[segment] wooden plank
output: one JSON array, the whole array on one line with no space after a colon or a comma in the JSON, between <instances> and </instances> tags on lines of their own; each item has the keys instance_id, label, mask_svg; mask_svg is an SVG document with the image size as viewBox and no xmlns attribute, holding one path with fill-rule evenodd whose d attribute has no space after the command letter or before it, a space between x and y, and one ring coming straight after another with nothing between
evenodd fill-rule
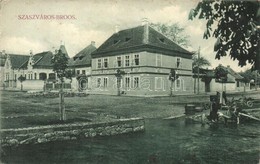
<instances>
[{"instance_id":1,"label":"wooden plank","mask_svg":"<svg viewBox=\"0 0 260 164\"><path fill-rule=\"evenodd\" d=\"M242 113L239 113L239 115L247 117L255 120L260 121L260 119L253 116Z\"/></svg>"}]
</instances>

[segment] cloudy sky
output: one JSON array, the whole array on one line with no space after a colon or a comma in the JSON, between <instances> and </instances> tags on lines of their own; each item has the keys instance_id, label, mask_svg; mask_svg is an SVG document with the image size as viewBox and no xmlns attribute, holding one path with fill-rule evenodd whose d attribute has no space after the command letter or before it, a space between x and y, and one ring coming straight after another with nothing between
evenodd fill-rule
<instances>
[{"instance_id":1,"label":"cloudy sky","mask_svg":"<svg viewBox=\"0 0 260 164\"><path fill-rule=\"evenodd\" d=\"M62 40L68 52L71 57L84 48L89 45L91 41L95 41L98 48L104 41L114 33L116 24L121 29L125 29L141 25L142 18L148 18L150 22L157 23L178 23L186 29L186 33L190 36L191 47L188 50L198 50L199 46L201 47L201 56L205 57L212 63L212 67L216 67L220 62L224 65L230 65L234 70L238 71L246 69L237 66L237 62L232 61L227 57L220 60L215 60L215 56L213 51L213 47L215 40L214 38L206 40L202 38L205 28L205 23L201 20L188 21L189 10L197 5L198 0L126 0L104 0L100 1L94 0L66 0L62 1L56 0L47 0L43 1L37 0L0 0L0 50L4 50L9 53L29 54L30 49L35 53L51 50L54 47L58 48ZM25 19L24 15L48 15L49 19ZM57 15L73 16L75 18L69 19L49 18Z\"/></svg>"}]
</instances>

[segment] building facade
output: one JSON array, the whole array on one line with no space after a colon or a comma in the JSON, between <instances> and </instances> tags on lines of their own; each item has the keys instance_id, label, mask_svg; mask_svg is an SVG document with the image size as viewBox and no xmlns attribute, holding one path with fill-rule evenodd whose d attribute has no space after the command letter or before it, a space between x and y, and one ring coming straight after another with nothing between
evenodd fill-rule
<instances>
[{"instance_id":1,"label":"building facade","mask_svg":"<svg viewBox=\"0 0 260 164\"><path fill-rule=\"evenodd\" d=\"M75 77L72 78L72 89L75 90L84 91L82 90L87 90L87 91L91 89L91 86L89 85L91 82L91 53L95 51L96 50L95 43L93 40L90 45L89 45L79 52L73 57L69 60L69 69L70 69L74 72L75 76Z\"/></svg>"},{"instance_id":2,"label":"building facade","mask_svg":"<svg viewBox=\"0 0 260 164\"><path fill-rule=\"evenodd\" d=\"M25 55L7 54L7 58L5 62L4 72L5 78L5 88L13 89L34 90L48 90L57 89L58 87L56 74L53 71L51 60L52 60L53 54L50 50L45 52L41 52L41 53L34 54L30 51L30 55ZM66 50L63 44L60 47L63 53L66 53ZM19 79L20 75L26 79L24 81L20 81ZM67 88L70 88L70 84L66 84ZM65 83L69 83L67 79Z\"/></svg>"},{"instance_id":3,"label":"building facade","mask_svg":"<svg viewBox=\"0 0 260 164\"><path fill-rule=\"evenodd\" d=\"M92 53L92 82L91 84L93 93L108 94L118 94L135 95L169 95L171 87L175 94L193 93L192 62L192 53L184 49L151 27L150 27L147 22L141 26L116 32L100 46L97 50ZM169 74L172 69L176 70L179 78L175 80L172 87L169 78Z\"/></svg>"},{"instance_id":4,"label":"building facade","mask_svg":"<svg viewBox=\"0 0 260 164\"><path fill-rule=\"evenodd\" d=\"M248 85L247 86L243 80L243 77L237 73L232 69L228 66L226 67L221 65L219 66L225 70L226 70L227 74L227 81L226 81L222 83L216 80L215 73L215 71L211 69L200 69L200 82L199 89L200 93L211 92L227 91L227 92L230 91L232 92L237 91L243 91L248 90L250 89ZM194 88L194 92L197 93L198 89L198 87L197 82L198 84L197 78L197 74L195 69L194 76L194 81L195 79Z\"/></svg>"}]
</instances>

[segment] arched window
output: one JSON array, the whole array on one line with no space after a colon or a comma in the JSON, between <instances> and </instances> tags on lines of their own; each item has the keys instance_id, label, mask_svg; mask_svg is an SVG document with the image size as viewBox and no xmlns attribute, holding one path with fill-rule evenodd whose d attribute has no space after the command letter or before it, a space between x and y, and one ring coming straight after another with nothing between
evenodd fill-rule
<instances>
[{"instance_id":1,"label":"arched window","mask_svg":"<svg viewBox=\"0 0 260 164\"><path fill-rule=\"evenodd\" d=\"M51 80L55 80L56 78L56 77L55 73L49 73L49 79Z\"/></svg>"},{"instance_id":2,"label":"arched window","mask_svg":"<svg viewBox=\"0 0 260 164\"><path fill-rule=\"evenodd\" d=\"M39 79L42 80L46 80L47 76L47 74L45 73L40 73L39 75Z\"/></svg>"}]
</instances>

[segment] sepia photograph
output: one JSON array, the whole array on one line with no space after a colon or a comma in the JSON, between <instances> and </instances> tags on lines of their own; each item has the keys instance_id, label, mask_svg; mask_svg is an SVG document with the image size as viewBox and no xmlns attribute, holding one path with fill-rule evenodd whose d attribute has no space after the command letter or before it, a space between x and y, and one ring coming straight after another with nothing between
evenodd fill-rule
<instances>
[{"instance_id":1,"label":"sepia photograph","mask_svg":"<svg viewBox=\"0 0 260 164\"><path fill-rule=\"evenodd\" d=\"M94 0L0 0L0 163L7 164L207 164L260 164L260 25L260 0Z\"/></svg>"}]
</instances>

